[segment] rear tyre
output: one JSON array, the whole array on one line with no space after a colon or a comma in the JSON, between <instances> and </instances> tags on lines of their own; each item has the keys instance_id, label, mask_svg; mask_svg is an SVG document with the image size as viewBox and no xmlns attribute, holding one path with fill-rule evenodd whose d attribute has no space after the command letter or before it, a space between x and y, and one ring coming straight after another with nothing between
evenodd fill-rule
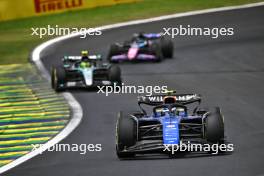
<instances>
[{"instance_id":1,"label":"rear tyre","mask_svg":"<svg viewBox=\"0 0 264 176\"><path fill-rule=\"evenodd\" d=\"M117 63L118 61L110 59L113 57L111 56L118 55L120 52L120 47L118 45L114 44L113 43L110 47L109 53L107 59L110 63Z\"/></svg>"},{"instance_id":2,"label":"rear tyre","mask_svg":"<svg viewBox=\"0 0 264 176\"><path fill-rule=\"evenodd\" d=\"M224 122L223 117L222 115L219 107L216 107L211 110L209 115L206 117L205 124L205 132L206 140L212 143L220 143L223 141L224 137Z\"/></svg>"},{"instance_id":3,"label":"rear tyre","mask_svg":"<svg viewBox=\"0 0 264 176\"><path fill-rule=\"evenodd\" d=\"M54 68L53 66L51 76L51 85L54 90L58 92L60 91L64 91L66 87L66 73L64 69L65 68L60 67L56 67Z\"/></svg>"},{"instance_id":4,"label":"rear tyre","mask_svg":"<svg viewBox=\"0 0 264 176\"><path fill-rule=\"evenodd\" d=\"M173 58L173 42L170 40L168 40L164 38L162 38L161 41L161 47L162 53L165 58Z\"/></svg>"},{"instance_id":5,"label":"rear tyre","mask_svg":"<svg viewBox=\"0 0 264 176\"><path fill-rule=\"evenodd\" d=\"M122 84L121 74L121 70L119 66L113 65L109 68L109 71L108 76L110 81L114 83L118 83L116 84L120 85Z\"/></svg>"},{"instance_id":6,"label":"rear tyre","mask_svg":"<svg viewBox=\"0 0 264 176\"><path fill-rule=\"evenodd\" d=\"M54 67L52 67L51 72L51 85L52 89L55 89L55 76L56 72Z\"/></svg>"},{"instance_id":7,"label":"rear tyre","mask_svg":"<svg viewBox=\"0 0 264 176\"><path fill-rule=\"evenodd\" d=\"M150 45L150 53L156 56L158 58L154 61L158 62L161 62L163 60L163 56L161 48L159 44L157 43L153 43L155 44Z\"/></svg>"},{"instance_id":8,"label":"rear tyre","mask_svg":"<svg viewBox=\"0 0 264 176\"><path fill-rule=\"evenodd\" d=\"M127 113L120 112L119 115L116 126L116 153L118 157L118 158L122 159L123 158L127 158L134 157L136 153L132 153L124 152L125 149L134 145L135 145L137 138L137 128L136 121Z\"/></svg>"}]
</instances>

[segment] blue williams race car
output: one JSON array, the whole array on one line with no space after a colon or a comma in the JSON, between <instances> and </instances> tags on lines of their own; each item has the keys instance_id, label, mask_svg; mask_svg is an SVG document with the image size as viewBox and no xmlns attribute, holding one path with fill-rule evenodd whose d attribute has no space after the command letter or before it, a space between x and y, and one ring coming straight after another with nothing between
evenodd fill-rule
<instances>
[{"instance_id":1,"label":"blue williams race car","mask_svg":"<svg viewBox=\"0 0 264 176\"><path fill-rule=\"evenodd\" d=\"M137 154L166 153L170 156L176 156L166 149L174 145L185 144L190 144L213 145L224 144L224 121L219 106L211 109L198 107L199 105L194 107L191 113L187 106L188 105L196 102L200 104L201 100L200 96L196 94L186 94L166 93L166 94L147 96L140 96L138 100L138 104L141 110L142 111L128 113L120 111L116 126L116 153L119 158L128 158L133 157ZM153 106L150 114L147 113L145 109L142 108L142 105ZM212 152L209 149L207 153Z\"/></svg>"},{"instance_id":2,"label":"blue williams race car","mask_svg":"<svg viewBox=\"0 0 264 176\"><path fill-rule=\"evenodd\" d=\"M88 51L82 51L82 56L66 56L62 59L63 63L62 66L53 67L51 71L51 80L52 88L57 91L62 91L69 87L93 87L105 85L114 85L115 82L118 86L122 84L121 73L121 69L117 66L106 63L102 63L102 59L100 55L88 55Z\"/></svg>"},{"instance_id":3,"label":"blue williams race car","mask_svg":"<svg viewBox=\"0 0 264 176\"><path fill-rule=\"evenodd\" d=\"M136 33L138 34L134 34L133 38L129 41L125 41L123 44L117 43L111 45L110 48L108 56L108 61L111 62L116 63L122 61L154 61L158 62L162 60L164 59L162 58L172 58L173 56L173 42L170 40L165 39L161 34L157 33Z\"/></svg>"}]
</instances>

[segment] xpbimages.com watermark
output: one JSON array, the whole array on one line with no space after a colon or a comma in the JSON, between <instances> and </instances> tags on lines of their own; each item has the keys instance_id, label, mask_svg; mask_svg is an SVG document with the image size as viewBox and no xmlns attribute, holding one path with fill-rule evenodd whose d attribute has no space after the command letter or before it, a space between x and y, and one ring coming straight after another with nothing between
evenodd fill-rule
<instances>
[{"instance_id":1,"label":"xpbimages.com watermark","mask_svg":"<svg viewBox=\"0 0 264 176\"><path fill-rule=\"evenodd\" d=\"M97 36L102 35L102 31L100 29L96 28L80 28L70 27L72 28L66 27L61 27L58 25L53 26L49 25L48 25L44 27L32 27L31 29L32 33L31 34L32 36L36 36L40 38L42 38L45 36L61 36L68 35L76 33L80 33L80 38L85 38L88 36Z\"/></svg>"},{"instance_id":2,"label":"xpbimages.com watermark","mask_svg":"<svg viewBox=\"0 0 264 176\"><path fill-rule=\"evenodd\" d=\"M230 36L234 35L234 28L230 27L216 27L212 28L206 27L194 27L190 25L178 25L180 26L163 28L163 30L162 34L169 37L174 38L178 36L207 36L212 38L215 39L221 36Z\"/></svg>"},{"instance_id":3,"label":"xpbimages.com watermark","mask_svg":"<svg viewBox=\"0 0 264 176\"><path fill-rule=\"evenodd\" d=\"M77 152L82 155L88 154L86 153L88 152L98 152L102 151L102 144L55 144L47 149L46 151L51 152ZM44 151L44 145L46 144L31 144L32 148L32 152L33 151L37 150L39 154L42 154Z\"/></svg>"},{"instance_id":4,"label":"xpbimages.com watermark","mask_svg":"<svg viewBox=\"0 0 264 176\"><path fill-rule=\"evenodd\" d=\"M188 143L182 143L184 142L180 141L180 144L164 144L164 148L163 150L164 152L168 152L172 154L174 154L178 152L209 152L213 154L216 154L226 152L233 152L234 150L234 145L230 143L228 144L206 144L190 143L190 141L186 142Z\"/></svg>"},{"instance_id":5,"label":"xpbimages.com watermark","mask_svg":"<svg viewBox=\"0 0 264 176\"><path fill-rule=\"evenodd\" d=\"M144 94L148 96L152 96L150 95L155 94L166 93L168 89L168 87L166 86L146 86L138 85L140 86L130 85L124 85L124 83L120 84L122 85L117 85L115 82L114 85L108 86L97 86L98 90L97 93L105 94L105 96L109 96L109 94Z\"/></svg>"}]
</instances>

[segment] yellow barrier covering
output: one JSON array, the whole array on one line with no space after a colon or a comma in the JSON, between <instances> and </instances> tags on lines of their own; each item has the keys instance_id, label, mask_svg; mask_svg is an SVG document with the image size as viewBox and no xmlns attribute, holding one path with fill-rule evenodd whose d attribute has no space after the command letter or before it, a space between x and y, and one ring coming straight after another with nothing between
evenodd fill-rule
<instances>
[{"instance_id":1,"label":"yellow barrier covering","mask_svg":"<svg viewBox=\"0 0 264 176\"><path fill-rule=\"evenodd\" d=\"M138 0L0 0L0 21L28 17L33 16L37 16L47 14L58 13L62 12L75 10L95 7L102 6L114 5L120 3L134 2Z\"/></svg>"}]
</instances>

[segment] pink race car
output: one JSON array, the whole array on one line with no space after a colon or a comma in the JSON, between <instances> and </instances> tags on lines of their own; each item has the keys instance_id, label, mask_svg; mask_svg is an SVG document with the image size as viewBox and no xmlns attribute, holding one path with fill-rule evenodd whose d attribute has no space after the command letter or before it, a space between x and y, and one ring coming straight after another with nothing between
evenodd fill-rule
<instances>
[{"instance_id":1,"label":"pink race car","mask_svg":"<svg viewBox=\"0 0 264 176\"><path fill-rule=\"evenodd\" d=\"M127 41L126 40L123 44L117 43L113 44L110 46L110 50L108 56L108 61L113 63L117 63L121 61L154 61L159 62L165 58L172 58L173 56L173 42L170 40L165 39L161 34L157 33L136 33L138 34L134 34L133 38L131 40Z\"/></svg>"}]
</instances>

